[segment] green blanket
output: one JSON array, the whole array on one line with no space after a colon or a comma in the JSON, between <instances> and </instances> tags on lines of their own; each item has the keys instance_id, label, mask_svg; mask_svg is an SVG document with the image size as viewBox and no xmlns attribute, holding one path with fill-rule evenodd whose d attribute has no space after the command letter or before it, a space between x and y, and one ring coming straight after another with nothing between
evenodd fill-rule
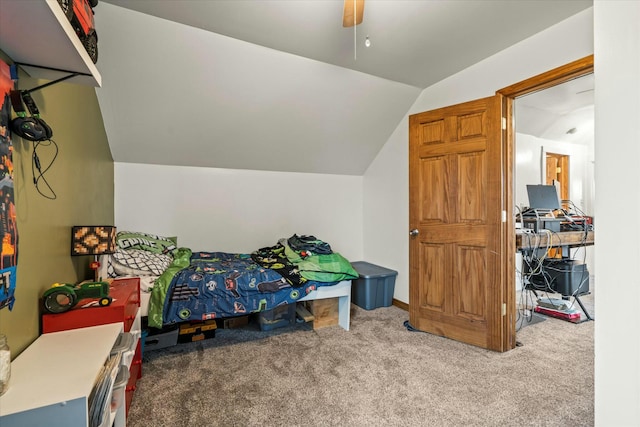
<instances>
[{"instance_id":1,"label":"green blanket","mask_svg":"<svg viewBox=\"0 0 640 427\"><path fill-rule=\"evenodd\" d=\"M309 280L324 282L336 282L346 280L357 279L359 276L358 272L352 267L349 261L337 252L324 255L312 255L303 258L286 243L286 239L279 242L285 247L285 253L290 262L296 265L303 277Z\"/></svg>"},{"instance_id":2,"label":"green blanket","mask_svg":"<svg viewBox=\"0 0 640 427\"><path fill-rule=\"evenodd\" d=\"M148 321L148 326L156 328L162 328L163 324L163 312L164 304L168 290L174 276L181 270L189 266L192 252L189 248L178 248L174 254L174 259L170 266L156 279L151 295L149 304Z\"/></svg>"}]
</instances>

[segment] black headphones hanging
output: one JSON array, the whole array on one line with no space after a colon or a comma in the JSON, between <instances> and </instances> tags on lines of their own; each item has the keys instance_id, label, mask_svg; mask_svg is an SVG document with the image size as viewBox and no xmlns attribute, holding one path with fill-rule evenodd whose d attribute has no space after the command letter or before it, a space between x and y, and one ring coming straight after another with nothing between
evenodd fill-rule
<instances>
[{"instance_id":1,"label":"black headphones hanging","mask_svg":"<svg viewBox=\"0 0 640 427\"><path fill-rule=\"evenodd\" d=\"M11 122L11 130L19 136L30 141L45 141L50 139L53 134L52 130L40 116L39 111L30 93L23 91L11 90L10 95L13 108L17 115ZM23 101L26 105L32 117L27 116L24 106Z\"/></svg>"}]
</instances>

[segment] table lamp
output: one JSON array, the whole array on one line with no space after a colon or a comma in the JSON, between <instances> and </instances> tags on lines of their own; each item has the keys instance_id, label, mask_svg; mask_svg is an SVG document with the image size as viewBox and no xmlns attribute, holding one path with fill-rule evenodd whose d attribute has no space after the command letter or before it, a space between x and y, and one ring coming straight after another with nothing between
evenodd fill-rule
<instances>
[{"instance_id":1,"label":"table lamp","mask_svg":"<svg viewBox=\"0 0 640 427\"><path fill-rule=\"evenodd\" d=\"M116 227L112 226L73 226L71 240L71 256L93 255L95 259L90 263L90 267L94 272L95 281L99 281L98 272L100 265L98 257L104 254L114 254L116 247Z\"/></svg>"}]
</instances>

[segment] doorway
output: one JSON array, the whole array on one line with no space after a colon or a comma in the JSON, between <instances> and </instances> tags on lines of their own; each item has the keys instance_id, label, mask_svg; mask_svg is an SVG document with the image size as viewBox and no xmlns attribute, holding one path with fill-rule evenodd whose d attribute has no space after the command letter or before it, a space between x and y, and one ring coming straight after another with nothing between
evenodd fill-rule
<instances>
[{"instance_id":1,"label":"doorway","mask_svg":"<svg viewBox=\"0 0 640 427\"><path fill-rule=\"evenodd\" d=\"M593 184L594 166L594 81L593 74L588 74L533 93L518 97L514 101L514 124L516 131L514 143L515 155L515 200L518 207L528 206L526 184L557 184L559 198L565 201L563 208L569 210L569 201L585 212L591 212L593 207L594 188Z\"/></svg>"},{"instance_id":2,"label":"doorway","mask_svg":"<svg viewBox=\"0 0 640 427\"><path fill-rule=\"evenodd\" d=\"M515 188L515 99L593 73L593 55L497 91L495 96L501 114L494 114L495 107L483 109L492 102L490 98L417 114L410 117L410 236L410 322L419 329L499 351L508 351L516 346L516 288L513 283L516 277ZM487 188L498 189L491 204L478 203L478 191L460 191L458 185L462 181L482 188L483 181L488 183ZM472 241L473 233L457 233L467 240L449 241L447 227L475 232L475 227L488 233ZM490 147L495 140L501 141L498 149L491 149L492 162L485 162L486 154L476 154L476 145ZM485 181L482 176L468 176L467 172L492 171L496 161L501 167L498 174ZM495 268L490 271L492 280L478 276L477 271L488 271L485 264L488 259ZM471 145L465 142L449 149L450 142L462 141L469 137ZM475 286L461 286L469 277L474 279ZM460 167L460 161L470 162L474 167ZM461 262L465 255L471 262ZM487 338L482 343L477 337ZM466 251L460 258L461 248Z\"/></svg>"},{"instance_id":3,"label":"doorway","mask_svg":"<svg viewBox=\"0 0 640 427\"><path fill-rule=\"evenodd\" d=\"M545 184L550 185L556 185L558 189L558 193L564 209L568 209L569 205L568 200L570 200L569 182L570 156L565 154L547 152L545 156L546 165Z\"/></svg>"},{"instance_id":4,"label":"doorway","mask_svg":"<svg viewBox=\"0 0 640 427\"><path fill-rule=\"evenodd\" d=\"M593 102L580 112L583 116L590 116L591 128L585 126L567 125L569 110L579 110L575 106L565 105L553 105L559 118L555 125L535 108L537 102L549 104L560 98L562 91L587 98L593 96L593 57L592 55L498 91L505 96L504 106L507 113L506 143L513 155L512 164L514 169L506 175L512 178L511 186L513 198L511 204L517 211L529 205L526 190L526 184L547 184L556 183L565 210L583 215L592 212L594 192L593 175ZM584 247L572 251L571 256L575 259L580 259L589 266L593 266L593 249ZM513 264L507 263L507 270L510 266L515 269L508 273L516 277L516 293L522 288L521 273L516 267L522 264L519 252L515 257ZM576 141L579 136L578 131L590 133L591 147L582 146ZM528 106L531 114L529 123L524 123L520 120L525 113L524 105ZM545 132L534 128L542 124L551 129ZM519 144L530 144L528 150L519 150ZM516 312L516 318L522 313Z\"/></svg>"}]
</instances>

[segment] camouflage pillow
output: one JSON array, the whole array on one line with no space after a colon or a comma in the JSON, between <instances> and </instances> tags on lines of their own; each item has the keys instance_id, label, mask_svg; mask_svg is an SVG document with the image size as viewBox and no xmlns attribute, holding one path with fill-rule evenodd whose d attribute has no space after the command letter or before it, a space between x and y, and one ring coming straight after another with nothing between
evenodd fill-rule
<instances>
[{"instance_id":1,"label":"camouflage pillow","mask_svg":"<svg viewBox=\"0 0 640 427\"><path fill-rule=\"evenodd\" d=\"M146 233L122 231L117 233L116 240L118 248L124 250L137 249L159 254L171 254L177 247L177 237L165 237Z\"/></svg>"}]
</instances>

